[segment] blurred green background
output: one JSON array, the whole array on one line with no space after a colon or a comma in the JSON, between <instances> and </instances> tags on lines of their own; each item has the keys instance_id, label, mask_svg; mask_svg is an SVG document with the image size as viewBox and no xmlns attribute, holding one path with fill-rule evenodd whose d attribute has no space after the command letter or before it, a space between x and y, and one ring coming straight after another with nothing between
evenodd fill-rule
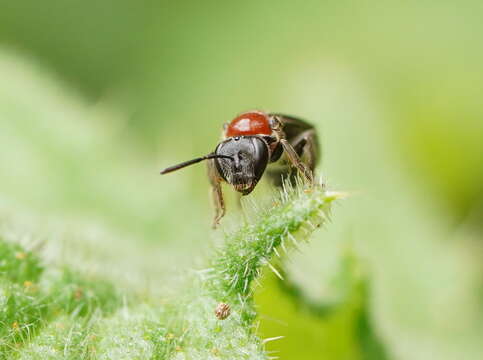
<instances>
[{"instance_id":1,"label":"blurred green background","mask_svg":"<svg viewBox=\"0 0 483 360\"><path fill-rule=\"evenodd\" d=\"M268 345L282 359L481 359L483 355L483 117L483 3L476 1L447 2L435 1L307 1L301 2L259 1L235 2L91 1L60 0L56 1L0 1L0 209L2 218L13 218L23 230L28 225L55 244L48 253L53 261L65 261L112 278L137 292L162 293L175 273L198 265L212 246L211 209L204 166L198 166L170 176L158 177L161 168L211 151L219 139L221 125L240 112L254 108L297 115L315 124L321 136L323 155L319 171L332 189L351 191L352 196L334 209L333 219L288 266L288 276L307 300L316 305L338 300L341 304L327 314L302 305L268 276L255 296L261 314L259 332L263 337L286 336ZM338 281L348 253L357 258L368 285L363 292L343 291ZM231 200L226 223L234 225L241 217ZM261 185L251 197L260 199L266 189ZM59 232L70 234L59 241L54 234Z\"/></svg>"}]
</instances>

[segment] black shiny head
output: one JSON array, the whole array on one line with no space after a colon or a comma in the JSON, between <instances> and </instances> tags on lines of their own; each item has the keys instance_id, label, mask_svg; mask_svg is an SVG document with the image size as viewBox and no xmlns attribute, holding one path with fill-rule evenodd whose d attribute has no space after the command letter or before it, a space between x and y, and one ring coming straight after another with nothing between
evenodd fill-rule
<instances>
[{"instance_id":1,"label":"black shiny head","mask_svg":"<svg viewBox=\"0 0 483 360\"><path fill-rule=\"evenodd\" d=\"M269 160L269 148L265 140L258 136L241 136L239 137L232 137L224 141L217 146L215 153L220 158L215 158L214 161L219 173L225 181L232 185L236 191L240 192L244 195L248 194L253 190L263 174Z\"/></svg>"}]
</instances>

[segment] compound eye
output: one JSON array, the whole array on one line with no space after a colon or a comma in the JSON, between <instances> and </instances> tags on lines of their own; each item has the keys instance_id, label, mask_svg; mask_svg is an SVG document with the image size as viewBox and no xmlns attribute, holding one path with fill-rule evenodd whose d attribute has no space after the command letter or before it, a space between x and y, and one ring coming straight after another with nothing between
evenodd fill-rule
<instances>
[{"instance_id":1,"label":"compound eye","mask_svg":"<svg viewBox=\"0 0 483 360\"><path fill-rule=\"evenodd\" d=\"M255 138L253 141L254 150L253 154L254 166L255 177L257 181L260 179L268 163L269 157L269 152L267 144L263 140Z\"/></svg>"}]
</instances>

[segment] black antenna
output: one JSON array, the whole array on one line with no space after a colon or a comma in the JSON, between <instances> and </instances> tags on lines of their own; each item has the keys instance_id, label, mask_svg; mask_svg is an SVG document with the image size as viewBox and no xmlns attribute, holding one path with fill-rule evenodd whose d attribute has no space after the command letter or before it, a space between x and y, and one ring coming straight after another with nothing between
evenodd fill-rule
<instances>
[{"instance_id":1,"label":"black antenna","mask_svg":"<svg viewBox=\"0 0 483 360\"><path fill-rule=\"evenodd\" d=\"M205 156L194 159L175 165L169 167L161 171L160 174L166 174L180 169L193 164L200 162L204 160L219 158L224 158L229 159L233 161L233 158L230 156L213 154L213 153Z\"/></svg>"}]
</instances>

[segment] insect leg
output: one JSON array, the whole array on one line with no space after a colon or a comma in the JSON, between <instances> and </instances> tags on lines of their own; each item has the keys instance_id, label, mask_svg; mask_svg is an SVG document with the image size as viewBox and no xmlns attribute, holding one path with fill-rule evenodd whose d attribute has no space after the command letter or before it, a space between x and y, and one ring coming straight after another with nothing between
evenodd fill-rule
<instances>
[{"instance_id":1,"label":"insect leg","mask_svg":"<svg viewBox=\"0 0 483 360\"><path fill-rule=\"evenodd\" d=\"M319 148L317 139L316 134L314 129L310 129L303 132L291 141L290 142L295 151L300 157L304 157L306 165L313 171L317 163L319 156Z\"/></svg>"},{"instance_id":2,"label":"insect leg","mask_svg":"<svg viewBox=\"0 0 483 360\"><path fill-rule=\"evenodd\" d=\"M292 165L297 168L307 181L311 184L313 183L313 175L312 171L306 164L302 162L299 156L290 143L285 139L280 139L280 143L282 144L283 148L287 155L287 157Z\"/></svg>"},{"instance_id":3,"label":"insect leg","mask_svg":"<svg viewBox=\"0 0 483 360\"><path fill-rule=\"evenodd\" d=\"M209 160L207 165L208 167L208 176L211 184L213 201L215 209L215 214L212 227L216 228L219 223L221 219L225 214L225 206L221 186L221 182L213 160Z\"/></svg>"}]
</instances>

